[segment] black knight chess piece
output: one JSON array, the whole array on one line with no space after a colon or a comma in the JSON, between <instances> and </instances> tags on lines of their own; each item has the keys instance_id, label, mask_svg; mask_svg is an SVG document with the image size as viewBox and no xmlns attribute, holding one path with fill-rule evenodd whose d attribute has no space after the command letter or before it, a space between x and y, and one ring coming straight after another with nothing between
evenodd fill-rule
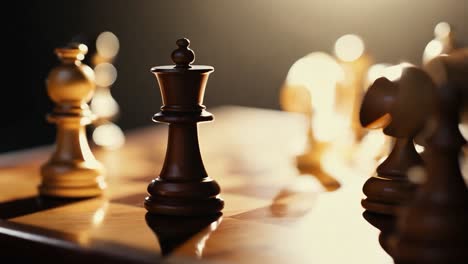
<instances>
[{"instance_id":1,"label":"black knight chess piece","mask_svg":"<svg viewBox=\"0 0 468 264\"><path fill-rule=\"evenodd\" d=\"M430 92L432 81L423 71L415 67L411 66L402 69L402 73L399 79L391 81L384 77L377 79L368 90L363 101L360 112L360 121L363 126L369 128L384 128L383 133L396 138L394 147L388 157L378 166L376 175L368 179L363 187L363 191L367 198L361 201L365 209L374 213L389 215L396 215L399 208L411 199L415 191L416 185L409 180L407 173L410 168L422 166L423 162L414 147L413 138L422 127L428 112L433 107Z\"/></svg>"},{"instance_id":2,"label":"black knight chess piece","mask_svg":"<svg viewBox=\"0 0 468 264\"><path fill-rule=\"evenodd\" d=\"M203 103L203 98L206 84L210 73L215 70L212 66L191 65L195 58L194 52L188 48L190 43L188 39L180 39L175 43L179 46L172 54L172 59L176 66L162 66L154 67L150 70L155 74L160 87L163 103L162 110L153 117L154 122L169 123L169 134L166 155L163 167L158 177L151 182L148 187L149 196L145 200L144 206L150 213L166 215L208 215L220 213L224 206L224 201L219 197L220 189L218 184L208 176L203 163L199 147L197 127L198 122L213 121L213 115L205 110Z\"/></svg>"}]
</instances>

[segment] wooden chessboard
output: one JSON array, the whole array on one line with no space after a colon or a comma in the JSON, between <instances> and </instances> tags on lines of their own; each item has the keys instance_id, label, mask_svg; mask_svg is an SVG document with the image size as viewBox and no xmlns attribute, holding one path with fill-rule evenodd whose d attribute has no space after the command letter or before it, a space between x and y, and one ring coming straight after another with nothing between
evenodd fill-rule
<instances>
[{"instance_id":1,"label":"wooden chessboard","mask_svg":"<svg viewBox=\"0 0 468 264\"><path fill-rule=\"evenodd\" d=\"M163 261L171 263L212 262L219 263L393 263L378 242L379 230L364 220L360 203L362 197L361 188L373 169L361 170L337 162L331 171L334 182L323 185L318 179L310 175L300 175L295 166L295 156L303 151L306 130L303 117L277 111L237 107L224 107L211 110L216 122L199 125L201 151L208 174L221 184L225 208L221 217L188 219L157 217L147 217L143 204L148 183L160 172L165 153L167 128L162 124L150 125L146 128L128 132L125 146L117 150L95 150L96 156L107 168L109 189L104 197L74 201L44 199L37 197L40 165L47 160L52 150L51 146L25 151L3 154L0 158L0 251L8 252L17 259L32 258L67 262L152 263Z\"/></svg>"}]
</instances>

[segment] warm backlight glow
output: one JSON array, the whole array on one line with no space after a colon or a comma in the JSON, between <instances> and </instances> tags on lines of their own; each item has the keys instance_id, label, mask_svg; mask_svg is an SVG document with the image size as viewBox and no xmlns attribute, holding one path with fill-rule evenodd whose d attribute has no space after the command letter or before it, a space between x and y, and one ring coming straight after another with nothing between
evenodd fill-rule
<instances>
[{"instance_id":1,"label":"warm backlight glow","mask_svg":"<svg viewBox=\"0 0 468 264\"><path fill-rule=\"evenodd\" d=\"M287 75L286 82L287 84L298 85L302 85L307 87L310 89L324 89L320 87L334 85L345 77L342 69L333 57L323 52L314 52L296 61L291 67Z\"/></svg>"},{"instance_id":2,"label":"warm backlight glow","mask_svg":"<svg viewBox=\"0 0 468 264\"><path fill-rule=\"evenodd\" d=\"M95 226L97 227L101 225L105 217L108 206L108 204L107 202L101 207L93 214L92 221L93 226Z\"/></svg>"},{"instance_id":3,"label":"warm backlight glow","mask_svg":"<svg viewBox=\"0 0 468 264\"><path fill-rule=\"evenodd\" d=\"M450 44L449 36L451 32L451 25L446 22L441 22L436 25L434 31L435 39L431 40L426 46L423 53L423 64L427 63L434 58L446 52L447 48L446 46Z\"/></svg>"},{"instance_id":4,"label":"warm backlight glow","mask_svg":"<svg viewBox=\"0 0 468 264\"><path fill-rule=\"evenodd\" d=\"M88 51L88 47L84 44L79 44L78 47L79 51L80 51L76 58L79 60L83 60L85 57L85 53L86 55Z\"/></svg>"},{"instance_id":5,"label":"warm backlight glow","mask_svg":"<svg viewBox=\"0 0 468 264\"><path fill-rule=\"evenodd\" d=\"M348 123L346 118L342 115L339 114L334 111L334 104L332 104L331 109L328 107L322 109L316 112L312 118L312 127L314 134L315 138L319 141L326 142L330 142L338 137L343 135L343 131L350 128L346 127Z\"/></svg>"},{"instance_id":6,"label":"warm backlight glow","mask_svg":"<svg viewBox=\"0 0 468 264\"><path fill-rule=\"evenodd\" d=\"M373 122L367 125L366 128L371 129L377 129L385 127L391 122L392 118L390 114L386 113L386 114L382 116Z\"/></svg>"},{"instance_id":7,"label":"warm backlight glow","mask_svg":"<svg viewBox=\"0 0 468 264\"><path fill-rule=\"evenodd\" d=\"M459 124L459 129L461 133L465 139L468 139L468 124L464 124L463 123Z\"/></svg>"},{"instance_id":8,"label":"warm backlight glow","mask_svg":"<svg viewBox=\"0 0 468 264\"><path fill-rule=\"evenodd\" d=\"M417 144L413 145L415 146L415 150L419 153L422 153L425 149L425 147Z\"/></svg>"},{"instance_id":9,"label":"warm backlight glow","mask_svg":"<svg viewBox=\"0 0 468 264\"><path fill-rule=\"evenodd\" d=\"M443 50L443 44L440 40L436 39L434 39L429 42L426 47L423 54L423 63L427 63L427 62L441 54L442 54Z\"/></svg>"},{"instance_id":10,"label":"warm backlight glow","mask_svg":"<svg viewBox=\"0 0 468 264\"><path fill-rule=\"evenodd\" d=\"M367 81L368 85L370 85L377 79L381 77L384 77L391 81L394 81L400 78L402 73L403 69L407 67L412 66L413 65L407 62L402 62L402 63L395 65L390 66L387 64L378 64L372 65L369 69L367 73Z\"/></svg>"},{"instance_id":11,"label":"warm backlight glow","mask_svg":"<svg viewBox=\"0 0 468 264\"><path fill-rule=\"evenodd\" d=\"M363 55L364 51L364 42L358 35L349 34L341 37L336 41L335 46L335 53L337 57L341 60L349 62L357 59Z\"/></svg>"},{"instance_id":12,"label":"warm backlight glow","mask_svg":"<svg viewBox=\"0 0 468 264\"><path fill-rule=\"evenodd\" d=\"M437 24L434 30L434 34L436 38L447 38L451 31L451 25L446 22L441 22Z\"/></svg>"},{"instance_id":13,"label":"warm backlight glow","mask_svg":"<svg viewBox=\"0 0 468 264\"><path fill-rule=\"evenodd\" d=\"M384 70L384 76L382 77L385 77L391 81L393 81L398 80L401 76L404 68L412 66L412 64L406 62L402 62L402 63L392 66L389 67Z\"/></svg>"},{"instance_id":14,"label":"warm backlight glow","mask_svg":"<svg viewBox=\"0 0 468 264\"><path fill-rule=\"evenodd\" d=\"M312 110L313 110L312 125L316 139L323 141L331 140L334 134L333 132L339 133L341 127L335 113L335 91L337 82L343 79L344 74L342 69L333 57L325 53L319 52L315 52L304 57L295 62L290 69L287 76L286 83L297 85L302 85L310 91Z\"/></svg>"},{"instance_id":15,"label":"warm backlight glow","mask_svg":"<svg viewBox=\"0 0 468 264\"><path fill-rule=\"evenodd\" d=\"M212 232L214 232L222 221L222 218L220 218L216 221L211 223L206 229L202 231L200 235L202 235L198 241L195 246L195 253L197 257L202 258L203 256L203 251L208 240Z\"/></svg>"},{"instance_id":16,"label":"warm backlight glow","mask_svg":"<svg viewBox=\"0 0 468 264\"><path fill-rule=\"evenodd\" d=\"M96 45L97 53L101 56L105 58L112 58L116 56L119 50L119 41L117 37L112 32L106 31L107 32L102 32L98 37L96 41Z\"/></svg>"},{"instance_id":17,"label":"warm backlight glow","mask_svg":"<svg viewBox=\"0 0 468 264\"><path fill-rule=\"evenodd\" d=\"M407 173L408 175L408 179L412 182L416 184L422 184L427 180L427 176L426 172L424 168L420 166L414 166L409 169Z\"/></svg>"},{"instance_id":18,"label":"warm backlight glow","mask_svg":"<svg viewBox=\"0 0 468 264\"><path fill-rule=\"evenodd\" d=\"M353 156L355 157L358 166L363 169L372 168L378 163L378 158L386 155L385 151L388 147L388 138L383 134L381 130L372 130L367 133L363 138L361 142L358 146Z\"/></svg>"},{"instance_id":19,"label":"warm backlight glow","mask_svg":"<svg viewBox=\"0 0 468 264\"><path fill-rule=\"evenodd\" d=\"M104 87L108 87L112 85L115 81L117 77L117 71L115 67L112 64L108 63L100 63L94 68L95 78L95 82L97 86Z\"/></svg>"},{"instance_id":20,"label":"warm backlight glow","mask_svg":"<svg viewBox=\"0 0 468 264\"><path fill-rule=\"evenodd\" d=\"M109 124L104 124L97 127L94 131L92 135L93 141L99 146L111 149L115 149L120 147L125 143L125 138L123 133L118 126L112 123L107 123Z\"/></svg>"},{"instance_id":21,"label":"warm backlight glow","mask_svg":"<svg viewBox=\"0 0 468 264\"><path fill-rule=\"evenodd\" d=\"M389 66L389 64L375 64L370 67L369 68L367 74L367 84L369 85L371 84L377 79L385 76L385 71ZM369 86L365 87L368 88L368 87Z\"/></svg>"},{"instance_id":22,"label":"warm backlight glow","mask_svg":"<svg viewBox=\"0 0 468 264\"><path fill-rule=\"evenodd\" d=\"M97 89L94 95L93 99L90 104L90 106L94 114L101 118L110 118L114 116L118 113L119 109L119 107L117 103L114 98L110 95L110 91L107 89L103 89L99 88L101 89Z\"/></svg>"}]
</instances>

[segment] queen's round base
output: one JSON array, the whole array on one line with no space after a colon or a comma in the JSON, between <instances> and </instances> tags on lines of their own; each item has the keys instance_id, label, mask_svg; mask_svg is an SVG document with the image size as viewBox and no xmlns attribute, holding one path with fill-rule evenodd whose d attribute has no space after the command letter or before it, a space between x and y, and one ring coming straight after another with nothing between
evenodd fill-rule
<instances>
[{"instance_id":1,"label":"queen's round base","mask_svg":"<svg viewBox=\"0 0 468 264\"><path fill-rule=\"evenodd\" d=\"M224 206L224 202L219 196L220 188L216 181L208 177L197 180L190 180L180 181L166 180L159 177L151 181L148 187L149 196L145 200L144 204L146 209L152 214L180 216L193 216L212 215L221 212Z\"/></svg>"},{"instance_id":2,"label":"queen's round base","mask_svg":"<svg viewBox=\"0 0 468 264\"><path fill-rule=\"evenodd\" d=\"M171 198L160 196L148 196L145 200L144 205L148 212L152 214L168 215L181 216L190 216L213 215L217 214L221 212L224 206L224 202L221 198L217 197L211 197L211 198L195 200L191 199L175 198Z\"/></svg>"},{"instance_id":3,"label":"queen's round base","mask_svg":"<svg viewBox=\"0 0 468 264\"><path fill-rule=\"evenodd\" d=\"M389 215L396 215L403 205L405 205L413 196L415 186L407 180L400 180L382 177L380 176L373 176L367 180L363 187L363 191L367 198L361 201L362 206L367 210L374 213Z\"/></svg>"}]
</instances>

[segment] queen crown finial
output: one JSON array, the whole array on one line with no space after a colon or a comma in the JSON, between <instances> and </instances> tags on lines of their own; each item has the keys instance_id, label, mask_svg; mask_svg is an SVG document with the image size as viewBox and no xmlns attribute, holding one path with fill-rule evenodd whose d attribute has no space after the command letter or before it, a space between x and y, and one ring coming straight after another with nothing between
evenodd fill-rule
<instances>
[{"instance_id":1,"label":"queen crown finial","mask_svg":"<svg viewBox=\"0 0 468 264\"><path fill-rule=\"evenodd\" d=\"M182 38L177 40L176 43L178 47L178 49L174 50L171 55L172 61L176 64L175 68L191 68L190 64L194 63L195 57L194 51L187 47L190 45L190 40L186 38Z\"/></svg>"}]
</instances>

